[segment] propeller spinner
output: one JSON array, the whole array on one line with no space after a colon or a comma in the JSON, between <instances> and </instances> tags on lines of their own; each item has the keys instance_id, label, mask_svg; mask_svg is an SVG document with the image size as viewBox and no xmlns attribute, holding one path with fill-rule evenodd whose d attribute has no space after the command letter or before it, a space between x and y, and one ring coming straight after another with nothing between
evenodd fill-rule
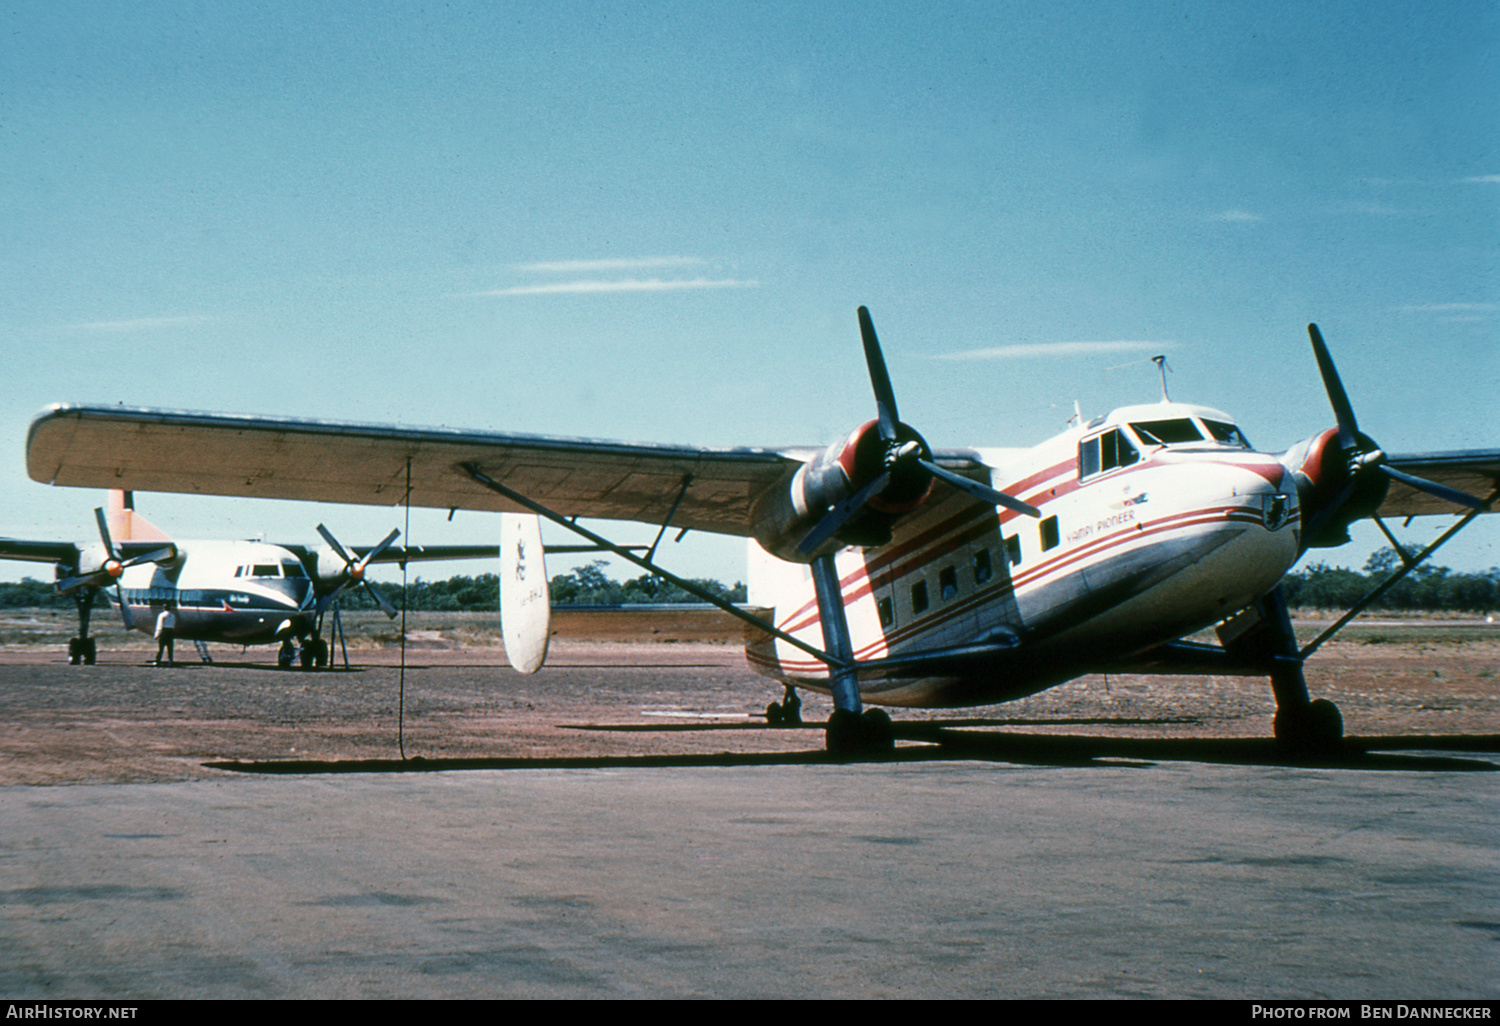
<instances>
[{"instance_id":1,"label":"propeller spinner","mask_svg":"<svg viewBox=\"0 0 1500 1026\"><path fill-rule=\"evenodd\" d=\"M391 546L401 533L394 529L378 544L357 561L349 554L324 524L318 524L317 531L344 562L345 566L339 576L337 586L321 599L319 605L320 611L329 607L350 584L362 584L389 619L397 616L397 610L372 581L365 577L368 566Z\"/></svg>"},{"instance_id":2,"label":"propeller spinner","mask_svg":"<svg viewBox=\"0 0 1500 1026\"><path fill-rule=\"evenodd\" d=\"M176 554L176 548L169 546L126 559L122 558L113 541L103 508L95 508L96 520L106 556L99 568L89 573L60 579L56 585L59 591L67 592L82 588L103 588L113 585L124 625L128 629L134 629L134 616L125 600L120 579L127 568L146 563L159 563L172 559Z\"/></svg>"},{"instance_id":3,"label":"propeller spinner","mask_svg":"<svg viewBox=\"0 0 1500 1026\"><path fill-rule=\"evenodd\" d=\"M1308 332L1325 389L1336 419L1335 428L1307 441L1307 454L1300 471L1318 497L1307 503L1314 511L1308 519L1307 545L1339 544L1347 540L1346 523L1372 512L1382 499L1392 479L1462 507L1483 512L1489 504L1467 493L1390 467L1386 454L1373 439L1359 430L1354 410L1318 325L1308 324Z\"/></svg>"},{"instance_id":4,"label":"propeller spinner","mask_svg":"<svg viewBox=\"0 0 1500 1026\"><path fill-rule=\"evenodd\" d=\"M811 554L869 507L877 507L893 484L900 484L904 493L924 496L933 479L942 480L976 499L1034 517L1040 517L1040 511L1030 504L939 466L932 458L930 449L918 433L900 421L894 390L868 309L861 305L858 314L864 352L876 404L877 418L874 423L881 446L881 469L868 480L860 483L854 493L831 505L825 515L800 542L797 549L804 555Z\"/></svg>"}]
</instances>

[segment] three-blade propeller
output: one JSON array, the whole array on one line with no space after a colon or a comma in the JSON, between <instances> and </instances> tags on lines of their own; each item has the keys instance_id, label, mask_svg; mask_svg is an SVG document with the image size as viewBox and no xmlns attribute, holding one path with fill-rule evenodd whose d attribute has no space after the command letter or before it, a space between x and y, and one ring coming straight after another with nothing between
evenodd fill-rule
<instances>
[{"instance_id":1,"label":"three-blade propeller","mask_svg":"<svg viewBox=\"0 0 1500 1026\"><path fill-rule=\"evenodd\" d=\"M857 311L865 358L876 403L878 433L885 446L883 471L849 497L835 504L799 544L800 552L811 554L852 519L875 497L884 491L898 474L914 472L912 468L919 468L930 477L939 479L981 501L1033 517L1040 517L1040 510L1028 503L942 467L932 460L927 446L915 432L901 423L893 387L868 309L862 305Z\"/></svg>"},{"instance_id":2,"label":"three-blade propeller","mask_svg":"<svg viewBox=\"0 0 1500 1026\"><path fill-rule=\"evenodd\" d=\"M1346 461L1351 484L1359 475L1374 471L1464 508L1483 511L1489 509L1486 502L1465 492L1413 475L1389 466L1386 453L1360 432L1352 406L1317 324L1308 324L1308 331L1325 388L1336 418L1338 443Z\"/></svg>"},{"instance_id":3,"label":"three-blade propeller","mask_svg":"<svg viewBox=\"0 0 1500 1026\"><path fill-rule=\"evenodd\" d=\"M363 585L389 619L397 615L396 608L366 576L367 567L390 547L399 536L401 531L394 529L376 546L367 552L363 558L357 561L347 552L325 525L319 524L316 529L345 564L335 588L319 600L320 611L329 607L350 584L358 583Z\"/></svg>"},{"instance_id":4,"label":"three-blade propeller","mask_svg":"<svg viewBox=\"0 0 1500 1026\"><path fill-rule=\"evenodd\" d=\"M126 568L146 563L159 563L173 558L176 554L175 547L169 546L126 559L122 558L115 546L108 525L107 518L102 508L95 508L95 515L106 557L98 569L89 573L61 579L56 584L59 591L67 592L82 588L100 588L114 585L123 622L127 629L134 629L134 616L125 600L120 579Z\"/></svg>"}]
</instances>

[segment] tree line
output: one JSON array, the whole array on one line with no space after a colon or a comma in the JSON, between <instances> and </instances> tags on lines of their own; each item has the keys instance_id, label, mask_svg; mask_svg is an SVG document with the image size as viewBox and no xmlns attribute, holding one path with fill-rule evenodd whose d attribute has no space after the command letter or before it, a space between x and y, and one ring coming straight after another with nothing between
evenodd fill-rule
<instances>
[{"instance_id":1,"label":"tree line","mask_svg":"<svg viewBox=\"0 0 1500 1026\"><path fill-rule=\"evenodd\" d=\"M1375 610L1423 612L1455 611L1490 612L1500 607L1500 567L1476 573L1460 573L1443 566L1423 565L1394 586L1370 606ZM693 603L701 601L689 593L648 574L618 582L607 575L604 561L597 561L551 578L552 601L559 606ZM1288 575L1283 582L1289 606L1296 608L1344 609L1353 604L1400 565L1399 555L1388 547L1372 555L1361 572L1318 563ZM483 573L476 577L456 576L440 581L378 584L392 602L411 610L452 611L492 611L498 608L498 576ZM26 578L19 582L0 582L0 608L39 607L73 608L73 598L59 595L51 583ZM748 593L743 582L729 587L714 579L693 579L694 584L730 602L745 602ZM347 609L373 609L376 605L363 589L349 588L340 599ZM105 606L105 597L99 595L95 605Z\"/></svg>"},{"instance_id":2,"label":"tree line","mask_svg":"<svg viewBox=\"0 0 1500 1026\"><path fill-rule=\"evenodd\" d=\"M552 603L559 606L697 603L703 601L687 591L647 574L620 582L609 577L601 559L567 573L551 577ZM415 611L497 611L500 585L497 575L488 573L473 577L461 575L438 581L414 580L403 587L401 583L378 582L377 586L395 606ZM58 594L53 584L28 577L19 582L0 582L0 608L74 608L74 598ZM748 589L742 582L728 587L715 579L691 579L695 585L729 602L745 602ZM344 609L373 609L377 606L364 588L350 587L339 598ZM95 608L108 606L104 594L95 597Z\"/></svg>"}]
</instances>

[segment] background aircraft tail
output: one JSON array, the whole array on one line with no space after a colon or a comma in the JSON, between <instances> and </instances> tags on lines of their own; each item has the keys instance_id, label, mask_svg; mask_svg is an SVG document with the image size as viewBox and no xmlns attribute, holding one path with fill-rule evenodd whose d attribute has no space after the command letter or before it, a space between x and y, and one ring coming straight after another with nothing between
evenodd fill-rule
<instances>
[{"instance_id":1,"label":"background aircraft tail","mask_svg":"<svg viewBox=\"0 0 1500 1026\"><path fill-rule=\"evenodd\" d=\"M152 541L171 542L171 537L134 511L133 491L110 490L107 508L107 519L110 533L116 542L133 541Z\"/></svg>"}]
</instances>

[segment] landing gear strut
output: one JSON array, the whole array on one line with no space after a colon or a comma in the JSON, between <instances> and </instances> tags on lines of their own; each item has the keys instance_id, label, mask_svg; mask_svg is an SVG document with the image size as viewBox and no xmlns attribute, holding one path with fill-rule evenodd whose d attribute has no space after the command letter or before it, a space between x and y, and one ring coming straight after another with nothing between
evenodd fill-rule
<instances>
[{"instance_id":1,"label":"landing gear strut","mask_svg":"<svg viewBox=\"0 0 1500 1026\"><path fill-rule=\"evenodd\" d=\"M844 758L877 757L889 754L894 750L894 733L889 715L882 710L863 711L853 664L852 646L839 579L833 554L827 554L814 560L811 567L826 650L834 657L842 661L841 665L830 665L831 693L836 708L829 718L825 736L826 749L831 755Z\"/></svg>"},{"instance_id":2,"label":"landing gear strut","mask_svg":"<svg viewBox=\"0 0 1500 1026\"><path fill-rule=\"evenodd\" d=\"M1282 589L1278 588L1254 604L1261 620L1227 645L1228 649L1270 660L1270 680L1277 707L1273 722L1274 734L1278 744L1289 751L1301 755L1331 754L1339 749L1343 735L1342 717L1336 705L1327 699L1311 700L1303 672L1303 657L1299 652Z\"/></svg>"},{"instance_id":3,"label":"landing gear strut","mask_svg":"<svg viewBox=\"0 0 1500 1026\"><path fill-rule=\"evenodd\" d=\"M74 596L78 612L80 627L79 636L69 640L69 664L74 665L93 665L96 660L96 641L88 635L90 616L96 590L92 588L81 588Z\"/></svg>"}]
</instances>

